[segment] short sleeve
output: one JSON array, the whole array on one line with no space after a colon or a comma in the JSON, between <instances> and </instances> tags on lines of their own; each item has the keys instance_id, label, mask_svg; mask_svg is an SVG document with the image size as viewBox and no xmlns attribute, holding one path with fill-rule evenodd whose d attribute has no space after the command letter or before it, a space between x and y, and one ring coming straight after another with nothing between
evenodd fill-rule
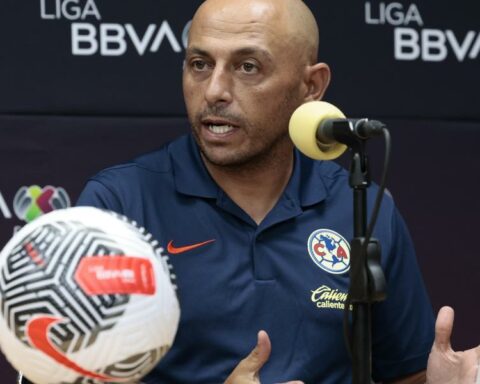
<instances>
[{"instance_id":1,"label":"short sleeve","mask_svg":"<svg viewBox=\"0 0 480 384\"><path fill-rule=\"evenodd\" d=\"M111 210L120 213L122 212L122 205L119 200L111 189L101 182L94 179L90 179L87 183L84 189L81 193L77 201L76 206L91 206Z\"/></svg>"},{"instance_id":2,"label":"short sleeve","mask_svg":"<svg viewBox=\"0 0 480 384\"><path fill-rule=\"evenodd\" d=\"M400 377L426 369L428 358L434 337L434 317L432 309L417 262L413 245L407 228L398 211L393 208L390 231L390 248L381 251L386 253L384 268L387 281L387 300L374 305L372 311L372 346L373 378L377 381L383 381Z\"/></svg>"}]
</instances>

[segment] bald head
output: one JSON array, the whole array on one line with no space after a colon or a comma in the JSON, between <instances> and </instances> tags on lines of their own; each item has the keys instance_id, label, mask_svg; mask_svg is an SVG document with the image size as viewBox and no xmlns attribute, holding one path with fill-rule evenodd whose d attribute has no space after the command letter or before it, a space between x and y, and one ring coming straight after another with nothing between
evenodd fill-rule
<instances>
[{"instance_id":1,"label":"bald head","mask_svg":"<svg viewBox=\"0 0 480 384\"><path fill-rule=\"evenodd\" d=\"M321 99L330 79L329 66L324 63L317 63L318 31L314 16L301 0L207 0L200 7L192 20L183 73L183 87L186 106L194 135L204 157L212 167L246 167L251 170L262 164L270 170L271 163L282 162L282 170L292 159L292 143L288 135L288 122L295 109L304 102Z\"/></svg>"},{"instance_id":2,"label":"bald head","mask_svg":"<svg viewBox=\"0 0 480 384\"><path fill-rule=\"evenodd\" d=\"M261 28L276 37L276 41L280 42L281 47L291 58L295 57L310 64L316 63L318 53L319 35L317 23L312 13L302 0L207 0L198 9L193 19L190 33L191 37L198 33L205 33L213 25L223 24L227 27L234 27L229 29L233 34L235 28L244 33L249 31L254 35Z\"/></svg>"}]
</instances>

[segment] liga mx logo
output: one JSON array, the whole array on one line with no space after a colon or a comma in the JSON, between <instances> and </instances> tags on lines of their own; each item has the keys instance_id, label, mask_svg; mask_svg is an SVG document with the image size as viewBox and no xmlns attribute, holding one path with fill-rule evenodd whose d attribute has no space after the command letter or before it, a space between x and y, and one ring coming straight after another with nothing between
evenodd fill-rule
<instances>
[{"instance_id":1,"label":"liga mx logo","mask_svg":"<svg viewBox=\"0 0 480 384\"><path fill-rule=\"evenodd\" d=\"M44 214L54 210L66 208L70 206L70 199L65 189L60 187L46 186L43 188L37 185L33 185L28 187L24 186L19 189L14 198L13 204L15 213L19 219L27 222L27 223Z\"/></svg>"},{"instance_id":2,"label":"liga mx logo","mask_svg":"<svg viewBox=\"0 0 480 384\"><path fill-rule=\"evenodd\" d=\"M309 236L308 243L308 252L315 264L325 271L334 274L341 274L347 272L350 267L350 246L343 236L329 229L318 229Z\"/></svg>"}]
</instances>

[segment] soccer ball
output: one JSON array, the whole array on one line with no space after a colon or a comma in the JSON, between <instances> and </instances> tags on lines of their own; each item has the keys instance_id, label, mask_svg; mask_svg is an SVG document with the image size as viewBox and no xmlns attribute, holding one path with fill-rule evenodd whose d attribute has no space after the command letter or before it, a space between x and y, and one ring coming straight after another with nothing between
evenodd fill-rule
<instances>
[{"instance_id":1,"label":"soccer ball","mask_svg":"<svg viewBox=\"0 0 480 384\"><path fill-rule=\"evenodd\" d=\"M0 345L9 362L28 379L36 384L69 383L81 384L112 383L136 383L153 368L172 345L179 321L180 312L172 269L163 251L147 232L121 215L91 207L77 207L54 211L38 218L25 226L9 241L0 254Z\"/></svg>"}]
</instances>

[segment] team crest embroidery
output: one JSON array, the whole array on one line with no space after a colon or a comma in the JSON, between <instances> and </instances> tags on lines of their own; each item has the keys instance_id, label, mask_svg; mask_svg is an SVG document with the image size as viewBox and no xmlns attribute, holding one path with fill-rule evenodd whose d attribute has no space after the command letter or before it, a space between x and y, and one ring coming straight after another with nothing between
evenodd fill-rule
<instances>
[{"instance_id":1,"label":"team crest embroidery","mask_svg":"<svg viewBox=\"0 0 480 384\"><path fill-rule=\"evenodd\" d=\"M329 229L318 229L309 236L308 243L308 251L311 258L319 267L327 272L334 274L341 274L347 272L350 267L350 246L343 236Z\"/></svg>"}]
</instances>

